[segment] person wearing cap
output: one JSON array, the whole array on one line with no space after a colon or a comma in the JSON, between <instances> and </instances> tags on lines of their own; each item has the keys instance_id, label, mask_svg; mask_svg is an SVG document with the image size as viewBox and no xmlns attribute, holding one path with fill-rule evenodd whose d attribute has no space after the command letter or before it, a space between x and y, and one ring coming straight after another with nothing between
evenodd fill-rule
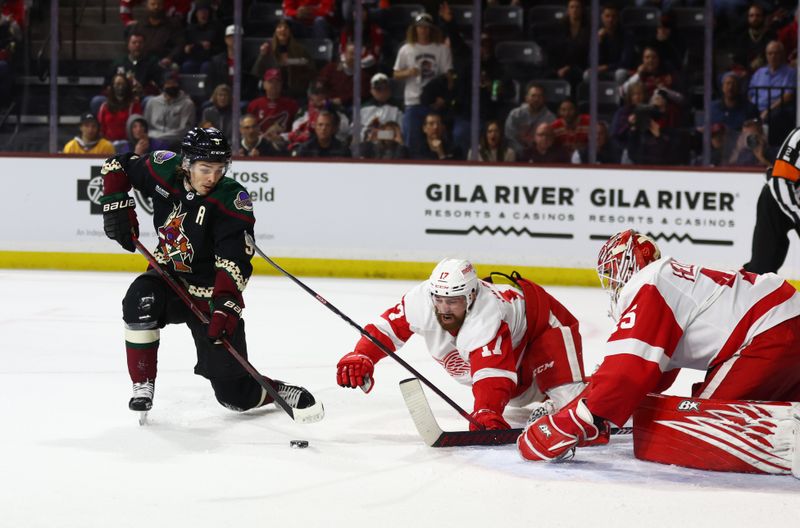
<instances>
[{"instance_id":1,"label":"person wearing cap","mask_svg":"<svg viewBox=\"0 0 800 528\"><path fill-rule=\"evenodd\" d=\"M245 34L241 28L237 29L235 25L230 24L226 28L224 34L225 50L213 56L210 62L208 77L208 85L214 87L224 83L233 87L235 33ZM258 83L258 78L251 76L249 66L253 60L247 46L242 47L241 96L242 101L250 100L259 96Z\"/></svg>"},{"instance_id":2,"label":"person wearing cap","mask_svg":"<svg viewBox=\"0 0 800 528\"><path fill-rule=\"evenodd\" d=\"M95 116L89 112L81 116L79 129L81 133L65 144L63 151L64 154L81 154L111 156L116 154L113 144L100 136L100 126Z\"/></svg>"},{"instance_id":3,"label":"person wearing cap","mask_svg":"<svg viewBox=\"0 0 800 528\"><path fill-rule=\"evenodd\" d=\"M176 147L189 129L195 124L196 116L196 109L191 97L180 89L179 76L175 71L165 76L162 86L162 93L150 99L146 106L144 115L150 127L150 137L164 141Z\"/></svg>"},{"instance_id":4,"label":"person wearing cap","mask_svg":"<svg viewBox=\"0 0 800 528\"><path fill-rule=\"evenodd\" d=\"M745 166L767 168L771 166L776 152L775 148L770 146L767 139L763 124L758 118L744 121L741 131L736 139L735 144L729 158L729 165L738 166Z\"/></svg>"},{"instance_id":5,"label":"person wearing cap","mask_svg":"<svg viewBox=\"0 0 800 528\"><path fill-rule=\"evenodd\" d=\"M378 138L371 137L376 134L380 126L388 122L401 123L403 118L403 112L396 106L390 103L390 99L392 95L390 81L387 75L383 73L377 73L370 79L370 91L372 98L360 109L360 120L363 127L363 140L372 141Z\"/></svg>"},{"instance_id":6,"label":"person wearing cap","mask_svg":"<svg viewBox=\"0 0 800 528\"><path fill-rule=\"evenodd\" d=\"M211 57L220 51L221 43L220 35L221 31L218 21L212 18L211 5L211 0L196 0L193 14L194 22L188 25L186 29L186 42L183 48L180 58L182 73L192 74L207 73L210 65Z\"/></svg>"},{"instance_id":7,"label":"person wearing cap","mask_svg":"<svg viewBox=\"0 0 800 528\"><path fill-rule=\"evenodd\" d=\"M272 38L260 45L259 52L250 72L253 77L261 78L266 70L274 68L280 69L283 81L283 94L298 101L304 100L308 86L316 76L316 66L305 47L295 39L287 20L280 20L276 26Z\"/></svg>"},{"instance_id":8,"label":"person wearing cap","mask_svg":"<svg viewBox=\"0 0 800 528\"><path fill-rule=\"evenodd\" d=\"M264 96L252 100L247 107L247 113L255 116L261 133L266 135L270 141L276 141L278 135L289 132L299 109L299 105L293 98L281 96L283 81L280 69L273 68L265 71L262 80Z\"/></svg>"},{"instance_id":9,"label":"person wearing cap","mask_svg":"<svg viewBox=\"0 0 800 528\"><path fill-rule=\"evenodd\" d=\"M419 151L423 142L422 125L429 110L427 106L421 104L422 88L435 77L453 71L453 64L450 49L444 44L442 32L433 23L433 18L427 12L418 15L408 29L406 35L406 42L399 49L393 69L393 78L405 81L404 94L404 116L402 125L405 143L412 152Z\"/></svg>"},{"instance_id":10,"label":"person wearing cap","mask_svg":"<svg viewBox=\"0 0 800 528\"><path fill-rule=\"evenodd\" d=\"M750 260L743 266L744 270L760 274L777 272L784 264L789 246L788 232L793 230L800 235L800 208L797 197L800 192L797 185L800 180L800 128L795 128L786 137L779 149L772 165L766 169L767 180L758 199Z\"/></svg>"}]
</instances>

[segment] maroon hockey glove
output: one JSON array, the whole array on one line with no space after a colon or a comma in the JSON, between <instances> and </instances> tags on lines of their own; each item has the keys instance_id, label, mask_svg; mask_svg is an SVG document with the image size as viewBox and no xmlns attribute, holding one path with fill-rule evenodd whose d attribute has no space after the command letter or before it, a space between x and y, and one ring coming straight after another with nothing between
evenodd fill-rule
<instances>
[{"instance_id":1,"label":"maroon hockey glove","mask_svg":"<svg viewBox=\"0 0 800 528\"><path fill-rule=\"evenodd\" d=\"M337 365L337 384L342 387L347 387L354 388L361 387L366 394L371 390L374 384L373 382L374 364L370 358L362 354L351 352L341 358Z\"/></svg>"},{"instance_id":2,"label":"maroon hockey glove","mask_svg":"<svg viewBox=\"0 0 800 528\"><path fill-rule=\"evenodd\" d=\"M487 430L493 430L510 429L510 425L506 421L500 414L488 409L480 409L473 412L470 416L483 426ZM475 431L479 429L474 424L470 423L470 430Z\"/></svg>"},{"instance_id":3,"label":"maroon hockey glove","mask_svg":"<svg viewBox=\"0 0 800 528\"><path fill-rule=\"evenodd\" d=\"M100 202L102 204L104 231L108 238L115 240L126 250L130 252L135 252L135 247L132 236L139 236L139 227L137 217L135 210L135 200L126 193L114 193L109 195L101 197Z\"/></svg>"},{"instance_id":4,"label":"maroon hockey glove","mask_svg":"<svg viewBox=\"0 0 800 528\"><path fill-rule=\"evenodd\" d=\"M211 340L216 341L223 337L229 337L235 334L241 315L242 309L233 297L224 296L212 300L213 310L211 320L208 327L208 336Z\"/></svg>"},{"instance_id":5,"label":"maroon hockey glove","mask_svg":"<svg viewBox=\"0 0 800 528\"><path fill-rule=\"evenodd\" d=\"M594 423L594 417L586 406L583 399L577 398L555 414L543 416L532 423L520 436L517 441L517 446L523 458L528 460L539 461L543 460L550 461L557 460L567 455L573 447L590 444L600 436L600 431Z\"/></svg>"}]
</instances>

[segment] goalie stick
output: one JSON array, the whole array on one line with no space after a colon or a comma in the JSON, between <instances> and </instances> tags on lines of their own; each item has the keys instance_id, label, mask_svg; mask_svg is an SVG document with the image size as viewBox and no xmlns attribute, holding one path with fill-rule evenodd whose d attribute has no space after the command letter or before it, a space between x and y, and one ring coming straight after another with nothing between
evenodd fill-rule
<instances>
[{"instance_id":1,"label":"goalie stick","mask_svg":"<svg viewBox=\"0 0 800 528\"><path fill-rule=\"evenodd\" d=\"M415 378L409 378L399 383L402 394L416 428L426 444L431 447L490 446L513 444L525 429L519 428L499 430L461 431L444 431L439 425L431 410L419 380ZM614 435L630 434L633 429L628 427L618 428L612 427L610 433Z\"/></svg>"},{"instance_id":2,"label":"goalie stick","mask_svg":"<svg viewBox=\"0 0 800 528\"><path fill-rule=\"evenodd\" d=\"M353 327L363 336L368 339L383 352L392 358L412 374L420 381L424 383L469 422L483 431L485 427L478 422L456 403L428 380L408 363L345 314L308 286L276 263L260 249L251 235L247 232L245 236L247 243L253 247L256 253L264 259L272 266L294 282L318 301ZM372 379L367 379L362 387L363 392L368 392Z\"/></svg>"},{"instance_id":3,"label":"goalie stick","mask_svg":"<svg viewBox=\"0 0 800 528\"><path fill-rule=\"evenodd\" d=\"M321 402L316 402L313 406L302 409L292 408L273 386L266 381L265 377L258 372L247 359L242 356L226 338L222 337L220 341L225 348L234 358L273 399L275 403L283 409L294 421L305 424L320 421L324 416L324 409ZM132 236L135 247L146 259L152 267L165 281L202 323L208 325L209 321L208 317L196 304L180 284L162 268L155 258L139 240L137 236ZM143 420L140 415L140 426Z\"/></svg>"}]
</instances>

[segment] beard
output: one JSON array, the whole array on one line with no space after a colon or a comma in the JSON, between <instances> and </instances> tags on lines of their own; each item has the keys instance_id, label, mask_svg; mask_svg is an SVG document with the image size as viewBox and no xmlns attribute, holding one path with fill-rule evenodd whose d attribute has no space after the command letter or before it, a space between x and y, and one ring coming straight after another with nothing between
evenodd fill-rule
<instances>
[{"instance_id":1,"label":"beard","mask_svg":"<svg viewBox=\"0 0 800 528\"><path fill-rule=\"evenodd\" d=\"M458 332L463 324L466 314L462 315L461 317L457 317L451 314L444 315L434 309L435 315L438 322L443 329L449 332L454 334Z\"/></svg>"}]
</instances>

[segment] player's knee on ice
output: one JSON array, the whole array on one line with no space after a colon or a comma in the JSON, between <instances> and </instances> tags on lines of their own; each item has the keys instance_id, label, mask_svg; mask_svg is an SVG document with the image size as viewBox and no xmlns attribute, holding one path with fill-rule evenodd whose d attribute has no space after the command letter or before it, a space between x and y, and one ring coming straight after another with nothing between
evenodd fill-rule
<instances>
[{"instance_id":1,"label":"player's knee on ice","mask_svg":"<svg viewBox=\"0 0 800 528\"><path fill-rule=\"evenodd\" d=\"M164 293L158 282L146 275L141 275L132 282L123 300L123 319L128 329L149 329L158 327L160 319L164 311L166 302Z\"/></svg>"},{"instance_id":2,"label":"player's knee on ice","mask_svg":"<svg viewBox=\"0 0 800 528\"><path fill-rule=\"evenodd\" d=\"M262 403L262 399L263 389L250 375L232 379L221 379L213 378L210 380L218 402L225 407L235 411L244 411L256 407Z\"/></svg>"}]
</instances>

